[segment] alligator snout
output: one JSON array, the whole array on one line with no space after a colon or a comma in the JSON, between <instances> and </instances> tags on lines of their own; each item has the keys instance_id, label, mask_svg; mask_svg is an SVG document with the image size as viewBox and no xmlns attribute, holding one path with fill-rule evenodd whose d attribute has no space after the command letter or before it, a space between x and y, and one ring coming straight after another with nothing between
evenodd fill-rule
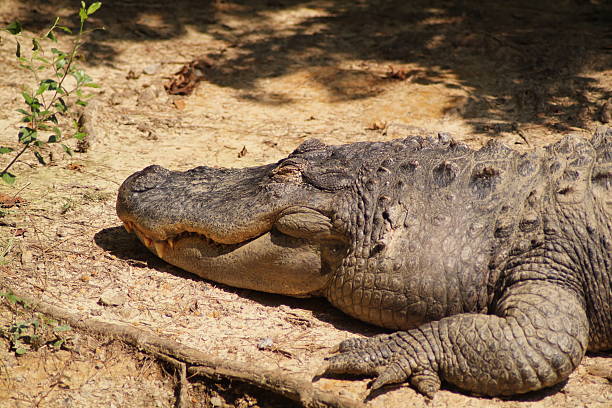
<instances>
[{"instance_id":1,"label":"alligator snout","mask_svg":"<svg viewBox=\"0 0 612 408\"><path fill-rule=\"evenodd\" d=\"M321 289L326 284L326 273L321 273L321 251L313 240L320 237L329 240L330 221L307 207L301 212L295 210L287 211L314 194L299 190L299 184L282 182L273 178L276 164L241 169L214 168L202 166L184 172L172 171L156 165L148 167L129 176L120 187L117 202L117 213L129 233L133 232L148 249L170 263L208 279L234 286L295 296L307 296ZM299 223L311 225L304 233L294 231ZM278 265L282 265L286 272L282 277L275 273ZM275 228L280 217L283 221Z\"/></svg>"},{"instance_id":2,"label":"alligator snout","mask_svg":"<svg viewBox=\"0 0 612 408\"><path fill-rule=\"evenodd\" d=\"M151 165L138 172L135 173L128 178L124 183L125 188L131 191L140 192L146 191L154 188L161 184L168 176L172 172L158 165Z\"/></svg>"}]
</instances>

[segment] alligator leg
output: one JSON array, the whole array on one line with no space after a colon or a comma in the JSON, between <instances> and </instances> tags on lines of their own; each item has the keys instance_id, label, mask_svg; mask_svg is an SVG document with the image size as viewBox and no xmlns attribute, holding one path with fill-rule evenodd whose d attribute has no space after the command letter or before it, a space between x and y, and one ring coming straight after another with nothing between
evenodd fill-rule
<instances>
[{"instance_id":1,"label":"alligator leg","mask_svg":"<svg viewBox=\"0 0 612 408\"><path fill-rule=\"evenodd\" d=\"M371 384L372 391L387 384L409 381L418 391L430 397L440 388L441 379L466 390L487 395L506 395L526 392L553 385L567 378L580 362L587 348L589 328L585 310L578 297L570 290L551 282L539 281L528 281L514 284L498 302L494 315L459 314L426 324L412 330L366 339L349 339L339 346L340 353L329 358L326 374L353 374L377 376Z\"/></svg>"}]
</instances>

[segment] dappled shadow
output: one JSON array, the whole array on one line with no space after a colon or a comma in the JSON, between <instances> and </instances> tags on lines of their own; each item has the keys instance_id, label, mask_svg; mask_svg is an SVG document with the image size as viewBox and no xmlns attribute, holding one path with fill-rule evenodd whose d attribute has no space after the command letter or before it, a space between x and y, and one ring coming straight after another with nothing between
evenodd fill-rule
<instances>
[{"instance_id":1,"label":"dappled shadow","mask_svg":"<svg viewBox=\"0 0 612 408\"><path fill-rule=\"evenodd\" d=\"M603 1L475 1L338 1L262 0L251 1L141 0L107 0L93 22L105 26L107 31L94 33L95 44L86 48L89 62L112 64L116 56L113 50L113 41L142 41L177 38L192 28L226 44L215 51L207 47L204 55L191 54L212 63L206 74L206 80L221 86L244 90L244 98L264 104L292 103L292 99L258 92L258 81L318 67L329 68L309 78L320 83L336 101L371 98L384 92L384 81L394 80L381 75L380 68L406 65L407 69L399 78L412 83L463 89L468 96L457 99L446 113L461 116L479 132L495 133L523 125L538 124L559 132L576 127L584 128L595 119L603 102L612 97L612 90L601 87L591 74L612 69L612 6ZM25 27L43 28L58 10L63 10L73 22L77 20L73 0L25 1L21 15ZM283 18L292 18L288 10L300 14L290 29L279 30L275 19L284 11ZM356 61L353 68L346 68L346 61Z\"/></svg>"}]
</instances>

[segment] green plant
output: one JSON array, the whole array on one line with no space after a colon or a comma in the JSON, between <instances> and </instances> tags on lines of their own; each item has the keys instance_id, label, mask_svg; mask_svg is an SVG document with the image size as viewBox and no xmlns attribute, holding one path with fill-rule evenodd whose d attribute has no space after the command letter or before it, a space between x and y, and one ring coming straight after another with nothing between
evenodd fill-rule
<instances>
[{"instance_id":1,"label":"green plant","mask_svg":"<svg viewBox=\"0 0 612 408\"><path fill-rule=\"evenodd\" d=\"M34 314L29 318L17 321L5 327L0 327L0 336L8 340L12 351L18 356L26 353L31 350L37 350L41 347L48 346L56 350L66 346L66 342L72 339L65 333L72 330L71 326L64 324L60 324L55 320L38 314ZM5 299L9 306L13 308L17 305L21 305L27 309L27 304L22 298L14 294L10 291L5 292L0 292L0 299ZM13 309L16 314L18 309Z\"/></svg>"},{"instance_id":2,"label":"green plant","mask_svg":"<svg viewBox=\"0 0 612 408\"><path fill-rule=\"evenodd\" d=\"M19 157L29 149L33 149L34 155L41 164L45 165L46 163L40 151L41 147L51 143L59 143L67 154L72 155L72 150L62 142L65 138L61 128L66 126L60 122L75 105L86 106L88 100L94 94L85 92L84 88L96 88L100 87L77 64L77 52L84 43L84 37L89 31L84 30L84 25L88 18L101 7L102 2L95 2L87 6L82 0L79 12L80 24L75 34L70 28L59 24L61 18L57 17L49 29L41 36L32 38L32 48L29 56L23 55L21 41L22 25L18 22L11 23L4 30L16 37L16 54L20 67L26 70L32 75L34 87L24 86L21 93L27 109L17 109L22 116L20 122L25 124L18 131L18 141L22 146L0 173L2 180L8 184L14 184L16 176L9 171ZM57 43L56 30L75 35L69 52L62 51L54 47L50 48L51 56L45 49L44 44ZM74 133L70 137L82 140L86 135L80 128L77 121L73 119ZM0 147L0 154L12 153L15 149L8 147ZM73 84L68 85L67 78L74 78ZM50 132L44 141L41 133Z\"/></svg>"},{"instance_id":3,"label":"green plant","mask_svg":"<svg viewBox=\"0 0 612 408\"><path fill-rule=\"evenodd\" d=\"M68 325L60 325L53 321L50 322L54 324L45 323L44 319L35 317L31 319L12 323L7 329L0 329L0 334L10 341L11 349L18 355L22 355L31 350L37 350L41 347L46 345L58 350L63 346L68 339L64 333L73 329Z\"/></svg>"},{"instance_id":4,"label":"green plant","mask_svg":"<svg viewBox=\"0 0 612 408\"><path fill-rule=\"evenodd\" d=\"M13 306L19 304L23 305L21 306L26 306L26 304L25 300L18 296L13 293L10 290L6 292L0 292L0 299L3 298L11 305Z\"/></svg>"}]
</instances>

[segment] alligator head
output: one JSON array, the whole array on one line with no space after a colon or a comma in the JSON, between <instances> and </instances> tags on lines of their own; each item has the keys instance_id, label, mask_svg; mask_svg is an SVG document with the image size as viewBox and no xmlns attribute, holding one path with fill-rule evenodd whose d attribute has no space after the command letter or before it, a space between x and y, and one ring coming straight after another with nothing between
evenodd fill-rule
<instances>
[{"instance_id":1,"label":"alligator head","mask_svg":"<svg viewBox=\"0 0 612 408\"><path fill-rule=\"evenodd\" d=\"M133 174L120 187L117 202L117 212L129 233L134 232L145 246L167 262L207 279L232 286L301 297L319 294L325 285L341 250L346 244L346 236L334 227L332 219L337 191L346 187L349 177L332 157L334 151L315 139L302 144L288 157L274 164L241 169L214 168L203 166L183 172L172 171L153 165Z\"/></svg>"}]
</instances>

